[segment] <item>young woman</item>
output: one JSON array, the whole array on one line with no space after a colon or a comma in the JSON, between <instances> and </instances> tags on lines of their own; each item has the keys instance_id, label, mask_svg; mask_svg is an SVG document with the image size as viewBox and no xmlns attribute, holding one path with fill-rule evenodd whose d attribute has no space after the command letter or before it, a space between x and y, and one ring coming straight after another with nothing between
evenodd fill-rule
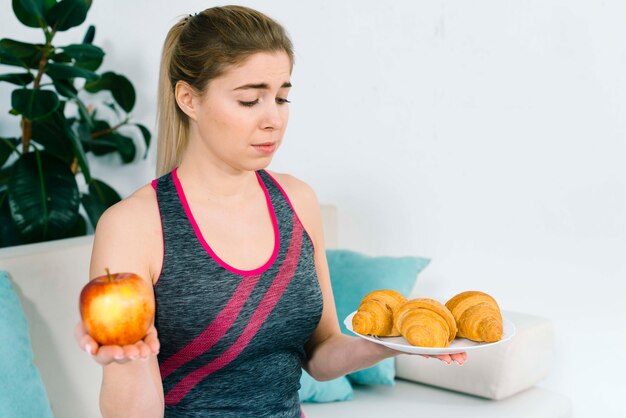
<instances>
[{"instance_id":1,"label":"young woman","mask_svg":"<svg viewBox=\"0 0 626 418\"><path fill-rule=\"evenodd\" d=\"M321 216L315 194L309 186L294 177L265 170L282 141L288 123L290 80L293 64L292 45L283 28L264 14L241 6L215 7L181 20L168 32L163 51L160 79L158 126L158 179L106 211L97 226L90 275L95 278L106 270L135 272L152 283L157 307L155 323L144 340L129 346L98 346L79 323L77 330L78 343L104 367L100 406L104 417L192 417L301 417L298 392L302 366L317 380L331 379L372 365L398 353L365 340L340 334L325 255ZM439 357L442 361L463 363L466 353Z\"/></svg>"}]
</instances>

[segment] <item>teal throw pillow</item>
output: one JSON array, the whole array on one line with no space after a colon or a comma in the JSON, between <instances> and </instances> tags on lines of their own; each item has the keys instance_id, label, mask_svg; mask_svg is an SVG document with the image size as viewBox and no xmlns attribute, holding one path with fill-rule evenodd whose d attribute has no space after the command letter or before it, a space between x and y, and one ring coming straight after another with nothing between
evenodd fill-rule
<instances>
[{"instance_id":1,"label":"teal throw pillow","mask_svg":"<svg viewBox=\"0 0 626 418\"><path fill-rule=\"evenodd\" d=\"M0 270L0 342L0 395L0 417L28 417L49 418L53 417L46 391L37 368L33 362L33 356L26 318L17 295L6 272Z\"/></svg>"},{"instance_id":2,"label":"teal throw pillow","mask_svg":"<svg viewBox=\"0 0 626 418\"><path fill-rule=\"evenodd\" d=\"M338 318L343 333L353 335L343 324L344 319L351 313L357 309L364 296L371 291L382 289L393 289L408 297L414 285L418 275L429 263L429 259L412 256L397 257L385 256L374 257L348 250L326 250ZM393 385L395 381L395 359L391 358L381 362L370 368L348 375L349 380L354 383L368 385L374 384Z\"/></svg>"},{"instance_id":3,"label":"teal throw pillow","mask_svg":"<svg viewBox=\"0 0 626 418\"><path fill-rule=\"evenodd\" d=\"M302 370L302 376L300 382L299 397L301 402L313 402L317 403L352 400L353 396L353 390L351 384L345 376L329 381L319 382L309 375L306 371Z\"/></svg>"},{"instance_id":4,"label":"teal throw pillow","mask_svg":"<svg viewBox=\"0 0 626 418\"><path fill-rule=\"evenodd\" d=\"M354 372L348 375L349 381L354 384L365 385L374 385L378 384L391 386L395 385L395 358L388 358L369 368Z\"/></svg>"}]
</instances>

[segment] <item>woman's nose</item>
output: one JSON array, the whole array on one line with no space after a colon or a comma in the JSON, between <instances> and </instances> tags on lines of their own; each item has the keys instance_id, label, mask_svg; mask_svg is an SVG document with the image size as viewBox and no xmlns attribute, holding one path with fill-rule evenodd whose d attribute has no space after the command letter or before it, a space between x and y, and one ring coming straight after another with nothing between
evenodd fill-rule
<instances>
[{"instance_id":1,"label":"woman's nose","mask_svg":"<svg viewBox=\"0 0 626 418\"><path fill-rule=\"evenodd\" d=\"M262 124L262 128L268 130L276 130L282 128L283 124L284 124L285 112L281 111L280 106L275 103L271 103L267 105L263 115Z\"/></svg>"}]
</instances>

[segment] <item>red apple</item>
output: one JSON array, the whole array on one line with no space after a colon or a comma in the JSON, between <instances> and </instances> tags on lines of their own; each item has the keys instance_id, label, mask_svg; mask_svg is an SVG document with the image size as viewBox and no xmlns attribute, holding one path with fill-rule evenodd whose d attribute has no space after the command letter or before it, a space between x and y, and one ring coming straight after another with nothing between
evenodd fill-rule
<instances>
[{"instance_id":1,"label":"red apple","mask_svg":"<svg viewBox=\"0 0 626 418\"><path fill-rule=\"evenodd\" d=\"M133 273L120 273L110 274L107 268L107 274L96 278L87 283L81 291L79 305L82 320L89 335L102 345L127 345L136 343L145 337L154 317L155 305L153 291L149 283L139 276Z\"/></svg>"}]
</instances>

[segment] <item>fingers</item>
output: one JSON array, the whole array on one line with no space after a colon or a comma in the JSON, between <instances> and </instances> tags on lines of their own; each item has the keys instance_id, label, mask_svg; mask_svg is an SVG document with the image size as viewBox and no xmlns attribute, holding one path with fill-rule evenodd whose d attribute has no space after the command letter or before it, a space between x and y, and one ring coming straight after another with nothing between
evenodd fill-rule
<instances>
[{"instance_id":1,"label":"fingers","mask_svg":"<svg viewBox=\"0 0 626 418\"><path fill-rule=\"evenodd\" d=\"M144 341L150 350L152 354L158 354L160 349L160 343L158 339L158 335L156 329L153 324L149 329Z\"/></svg>"},{"instance_id":2,"label":"fingers","mask_svg":"<svg viewBox=\"0 0 626 418\"><path fill-rule=\"evenodd\" d=\"M137 357L137 353L135 352L124 351L124 347L120 346L106 345L101 347L98 351L93 357L95 361L102 365L106 365L116 362L114 363L124 364L133 359Z\"/></svg>"},{"instance_id":3,"label":"fingers","mask_svg":"<svg viewBox=\"0 0 626 418\"><path fill-rule=\"evenodd\" d=\"M467 353L465 352L460 352L462 353L458 353L452 354L450 356L452 361L453 361L462 366L467 359Z\"/></svg>"},{"instance_id":4,"label":"fingers","mask_svg":"<svg viewBox=\"0 0 626 418\"><path fill-rule=\"evenodd\" d=\"M451 356L447 354L439 355L433 355L421 354L419 355L425 358L435 358L448 364L450 364L452 361Z\"/></svg>"},{"instance_id":5,"label":"fingers","mask_svg":"<svg viewBox=\"0 0 626 418\"><path fill-rule=\"evenodd\" d=\"M160 347L160 343L157 336L157 332L154 326L151 326L145 338L137 343L123 346L111 345L100 346L86 331L83 323L79 321L74 330L75 338L81 348L86 352L97 362L102 365L106 365L112 363L117 363L122 364L139 359L147 360L150 356L158 354Z\"/></svg>"},{"instance_id":6,"label":"fingers","mask_svg":"<svg viewBox=\"0 0 626 418\"><path fill-rule=\"evenodd\" d=\"M446 363L447 364L451 364L452 362L451 356L448 354L441 354L443 355L439 355L433 356L436 358Z\"/></svg>"},{"instance_id":7,"label":"fingers","mask_svg":"<svg viewBox=\"0 0 626 418\"><path fill-rule=\"evenodd\" d=\"M458 365L462 365L467 359L467 352L462 352L460 353L449 354L435 355L431 355L421 354L422 357L427 358L436 358L441 361L447 364L451 364L453 362L457 363Z\"/></svg>"},{"instance_id":8,"label":"fingers","mask_svg":"<svg viewBox=\"0 0 626 418\"><path fill-rule=\"evenodd\" d=\"M87 333L83 323L80 321L75 327L74 331L74 335L77 342L80 348L88 354L92 356L98 351L99 344Z\"/></svg>"},{"instance_id":9,"label":"fingers","mask_svg":"<svg viewBox=\"0 0 626 418\"><path fill-rule=\"evenodd\" d=\"M112 345L101 346L97 352L93 357L95 361L102 365L106 365L112 363L124 364L131 361L148 359L151 355L155 354L145 341L142 340L134 344L122 346Z\"/></svg>"}]
</instances>

